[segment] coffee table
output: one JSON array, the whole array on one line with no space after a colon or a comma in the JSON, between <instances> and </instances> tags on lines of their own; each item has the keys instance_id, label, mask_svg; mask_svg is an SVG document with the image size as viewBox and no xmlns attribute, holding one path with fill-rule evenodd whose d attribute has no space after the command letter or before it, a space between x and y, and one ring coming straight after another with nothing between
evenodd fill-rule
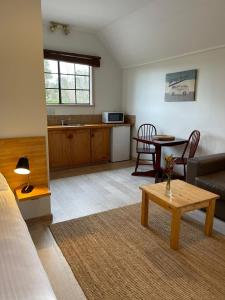
<instances>
[{"instance_id":1,"label":"coffee table","mask_svg":"<svg viewBox=\"0 0 225 300\"><path fill-rule=\"evenodd\" d=\"M215 205L216 199L219 199L219 195L212 193L192 185L180 180L171 180L172 193L172 197L166 196L165 193L166 186L166 182L141 186L142 193L141 216L141 224L146 227L148 226L148 217L149 203L151 200L163 208L171 212L172 216L171 228L170 247L175 250L177 250L179 245L179 237L181 217L184 212L192 211L196 209L202 208L206 208L205 235L210 236L212 235L213 221L214 217Z\"/></svg>"}]
</instances>

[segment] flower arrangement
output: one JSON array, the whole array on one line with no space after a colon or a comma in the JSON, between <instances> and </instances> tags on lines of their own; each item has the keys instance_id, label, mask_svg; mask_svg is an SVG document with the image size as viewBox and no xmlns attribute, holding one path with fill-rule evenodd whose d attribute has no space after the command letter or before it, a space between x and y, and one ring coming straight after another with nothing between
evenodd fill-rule
<instances>
[{"instance_id":1,"label":"flower arrangement","mask_svg":"<svg viewBox=\"0 0 225 300\"><path fill-rule=\"evenodd\" d=\"M171 197L172 196L171 185L171 180L173 172L174 164L174 159L173 155L168 155L166 156L165 157L165 168L164 172L167 177L166 191L166 195Z\"/></svg>"}]
</instances>

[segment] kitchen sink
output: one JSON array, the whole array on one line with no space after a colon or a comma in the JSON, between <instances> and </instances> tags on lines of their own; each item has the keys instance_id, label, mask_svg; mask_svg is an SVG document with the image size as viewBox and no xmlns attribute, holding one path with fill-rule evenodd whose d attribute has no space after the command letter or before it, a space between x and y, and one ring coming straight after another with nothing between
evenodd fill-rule
<instances>
[{"instance_id":1,"label":"kitchen sink","mask_svg":"<svg viewBox=\"0 0 225 300\"><path fill-rule=\"evenodd\" d=\"M86 124L81 124L75 123L77 124L72 124L68 123L70 124L64 124L61 126L84 126Z\"/></svg>"}]
</instances>

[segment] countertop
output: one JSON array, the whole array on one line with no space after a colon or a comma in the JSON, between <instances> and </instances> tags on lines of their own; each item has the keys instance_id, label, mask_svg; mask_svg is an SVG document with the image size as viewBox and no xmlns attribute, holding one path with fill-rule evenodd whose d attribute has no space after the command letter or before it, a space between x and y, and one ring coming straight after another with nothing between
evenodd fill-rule
<instances>
[{"instance_id":1,"label":"countertop","mask_svg":"<svg viewBox=\"0 0 225 300\"><path fill-rule=\"evenodd\" d=\"M60 130L77 129L81 129L88 128L86 129L105 128L109 128L121 126L131 126L131 124L130 123L126 123L108 124L101 123L99 124L83 124L65 125L54 125L48 126L48 130Z\"/></svg>"}]
</instances>

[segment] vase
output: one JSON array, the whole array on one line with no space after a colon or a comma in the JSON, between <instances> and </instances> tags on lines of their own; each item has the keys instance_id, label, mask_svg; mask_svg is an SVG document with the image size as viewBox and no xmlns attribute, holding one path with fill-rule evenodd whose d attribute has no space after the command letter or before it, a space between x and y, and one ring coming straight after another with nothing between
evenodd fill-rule
<instances>
[{"instance_id":1,"label":"vase","mask_svg":"<svg viewBox=\"0 0 225 300\"><path fill-rule=\"evenodd\" d=\"M172 197L171 183L171 179L172 178L168 177L166 185L166 191L165 192L166 196L171 197Z\"/></svg>"}]
</instances>

